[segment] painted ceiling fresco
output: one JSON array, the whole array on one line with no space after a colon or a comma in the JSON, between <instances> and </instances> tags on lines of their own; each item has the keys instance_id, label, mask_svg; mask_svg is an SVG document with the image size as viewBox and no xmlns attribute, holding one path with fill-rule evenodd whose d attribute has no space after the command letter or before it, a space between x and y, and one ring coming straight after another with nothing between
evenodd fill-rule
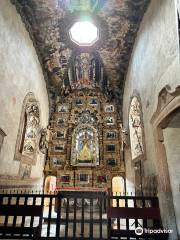
<instances>
[{"instance_id":1,"label":"painted ceiling fresco","mask_svg":"<svg viewBox=\"0 0 180 240\"><path fill-rule=\"evenodd\" d=\"M67 77L68 65L73 53L77 51L96 51L101 59L106 73L109 84L108 87L112 90L114 97L118 100L121 106L122 100L124 80L133 45L139 25L150 0L12 0L21 16L28 30L33 41L41 63L47 83L47 87L49 92L50 100L53 100L63 86L63 79ZM80 16L92 19L100 30L101 33L100 40L91 47L83 50L71 41L68 34L68 31L72 25Z\"/></svg>"}]
</instances>

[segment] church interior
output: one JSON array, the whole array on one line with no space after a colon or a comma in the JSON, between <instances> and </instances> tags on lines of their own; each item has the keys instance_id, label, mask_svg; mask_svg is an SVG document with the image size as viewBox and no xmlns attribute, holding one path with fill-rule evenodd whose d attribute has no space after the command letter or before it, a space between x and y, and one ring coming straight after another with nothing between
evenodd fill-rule
<instances>
[{"instance_id":1,"label":"church interior","mask_svg":"<svg viewBox=\"0 0 180 240\"><path fill-rule=\"evenodd\" d=\"M0 0L0 129L0 239L13 239L19 226L22 233L15 238L22 239L125 239L164 239L179 240L180 234L180 74L180 0ZM39 216L38 230L35 234L34 219ZM156 223L150 227L149 218ZM152 227L153 234L147 231ZM155 232L161 228L163 232ZM25 219L31 215L31 220ZM158 218L160 225L156 224ZM22 216L21 220L16 216ZM19 210L22 215L18 215ZM10 235L5 235L9 231Z\"/></svg>"}]
</instances>

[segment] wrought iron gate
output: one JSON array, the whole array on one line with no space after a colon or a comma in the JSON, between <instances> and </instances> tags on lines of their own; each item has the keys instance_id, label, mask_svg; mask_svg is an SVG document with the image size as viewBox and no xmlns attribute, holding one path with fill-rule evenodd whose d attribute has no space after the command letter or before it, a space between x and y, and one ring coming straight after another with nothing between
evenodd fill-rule
<instances>
[{"instance_id":1,"label":"wrought iron gate","mask_svg":"<svg viewBox=\"0 0 180 240\"><path fill-rule=\"evenodd\" d=\"M74 239L72 240L79 239L98 240L103 239L107 239L107 219L106 210L107 200L105 192L67 192L63 191L65 192L61 192L57 195L56 208L57 213L56 232L56 238L61 239L69 239L67 240Z\"/></svg>"},{"instance_id":2,"label":"wrought iron gate","mask_svg":"<svg viewBox=\"0 0 180 240\"><path fill-rule=\"evenodd\" d=\"M159 213L158 197L126 196L122 195L112 196L109 192L108 196L105 192L90 192L86 191L82 192L76 191L61 191L53 194L31 193L0 193L0 226L5 228L9 227L13 228L16 233L19 227L31 229L40 226L41 230L41 235L40 239L45 240L49 239L56 240L62 239L65 240L105 240L110 239L107 235L108 229L116 229L119 231L124 230L129 233L141 224L145 228L152 228L152 221L146 218L139 222L138 208L156 208ZM131 210L131 217L135 207L137 214L132 218L120 215L118 218L110 217L107 218L107 208L110 209L110 207L122 207L124 213ZM32 232L31 234L27 232L23 235L22 231L17 234L10 232L8 233L0 231L0 239L32 239ZM22 215L17 215L17 211L13 210L19 208L24 209L28 209L28 205L32 210L32 214L28 212ZM37 207L41 207L43 210L43 215L36 215ZM123 238L120 233L116 239L130 239L129 237ZM11 208L11 213L6 209L10 208ZM139 239L139 237L133 238L134 239Z\"/></svg>"}]
</instances>

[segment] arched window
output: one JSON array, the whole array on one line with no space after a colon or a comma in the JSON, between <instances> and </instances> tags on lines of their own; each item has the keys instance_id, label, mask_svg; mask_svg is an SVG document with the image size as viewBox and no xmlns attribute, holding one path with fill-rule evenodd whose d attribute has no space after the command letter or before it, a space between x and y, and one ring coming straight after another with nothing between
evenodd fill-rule
<instances>
[{"instance_id":1,"label":"arched window","mask_svg":"<svg viewBox=\"0 0 180 240\"><path fill-rule=\"evenodd\" d=\"M134 96L131 101L130 105L129 114L129 126L130 138L131 150L132 160L140 160L144 159L145 147L144 148L143 133L143 126L141 104L139 98L136 96Z\"/></svg>"},{"instance_id":2,"label":"arched window","mask_svg":"<svg viewBox=\"0 0 180 240\"><path fill-rule=\"evenodd\" d=\"M36 163L36 159L38 143L38 134L40 126L39 107L37 102L33 93L28 93L25 98L23 104L20 121L17 139L15 153L15 160L21 161L24 162L31 164L35 164Z\"/></svg>"},{"instance_id":3,"label":"arched window","mask_svg":"<svg viewBox=\"0 0 180 240\"><path fill-rule=\"evenodd\" d=\"M124 194L125 188L124 178L121 176L116 176L112 178L112 190L113 196L120 196ZM119 200L119 206L124 207L125 205L125 204L124 200ZM113 199L113 206L116 207L118 203L117 199Z\"/></svg>"}]
</instances>

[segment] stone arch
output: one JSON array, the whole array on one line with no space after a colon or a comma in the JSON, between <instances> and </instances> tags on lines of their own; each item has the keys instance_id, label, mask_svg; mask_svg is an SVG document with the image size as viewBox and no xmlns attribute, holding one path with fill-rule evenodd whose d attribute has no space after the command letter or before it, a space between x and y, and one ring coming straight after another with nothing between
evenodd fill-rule
<instances>
[{"instance_id":1,"label":"stone arch","mask_svg":"<svg viewBox=\"0 0 180 240\"><path fill-rule=\"evenodd\" d=\"M29 92L25 97L23 103L22 108L19 125L18 133L16 143L14 159L15 160L19 161L24 164L35 165L36 163L38 147L40 124L40 111L39 104L35 97L35 95L31 92Z\"/></svg>"},{"instance_id":2,"label":"stone arch","mask_svg":"<svg viewBox=\"0 0 180 240\"><path fill-rule=\"evenodd\" d=\"M178 179L174 179L174 177L177 173L176 169L178 169L177 164L172 167L172 163L174 160L174 156L169 154L173 149L175 144L178 145L178 153L180 152L179 135L180 127L173 130L173 133L176 135L172 142L168 143L169 139L167 133L171 131L172 134L172 126L171 128L170 126L174 120L174 118L178 116L178 120L180 123L180 86L177 87L174 92L171 92L171 87L167 86L160 91L158 98L158 102L156 111L153 115L151 122L153 127L153 131L156 150L156 171L158 174L158 194L160 202L161 209L163 209L161 213L164 225L170 227L168 228L173 229L173 239L176 239L177 235L177 226L179 226L180 219L180 215L179 208L176 208L178 190L174 188L177 183ZM179 153L178 158L179 160ZM179 196L178 201L179 203Z\"/></svg>"},{"instance_id":3,"label":"stone arch","mask_svg":"<svg viewBox=\"0 0 180 240\"><path fill-rule=\"evenodd\" d=\"M163 88L159 94L157 107L156 111L153 115L151 121L153 128L156 150L158 160L157 165L156 165L159 178L158 184L159 186L159 190L164 192L171 191L170 182L168 168L166 154L165 148L163 143L164 141L163 130L167 125L171 118L174 111L180 107L180 86L177 87L175 91L171 93L169 87L165 86L167 87Z\"/></svg>"}]
</instances>

